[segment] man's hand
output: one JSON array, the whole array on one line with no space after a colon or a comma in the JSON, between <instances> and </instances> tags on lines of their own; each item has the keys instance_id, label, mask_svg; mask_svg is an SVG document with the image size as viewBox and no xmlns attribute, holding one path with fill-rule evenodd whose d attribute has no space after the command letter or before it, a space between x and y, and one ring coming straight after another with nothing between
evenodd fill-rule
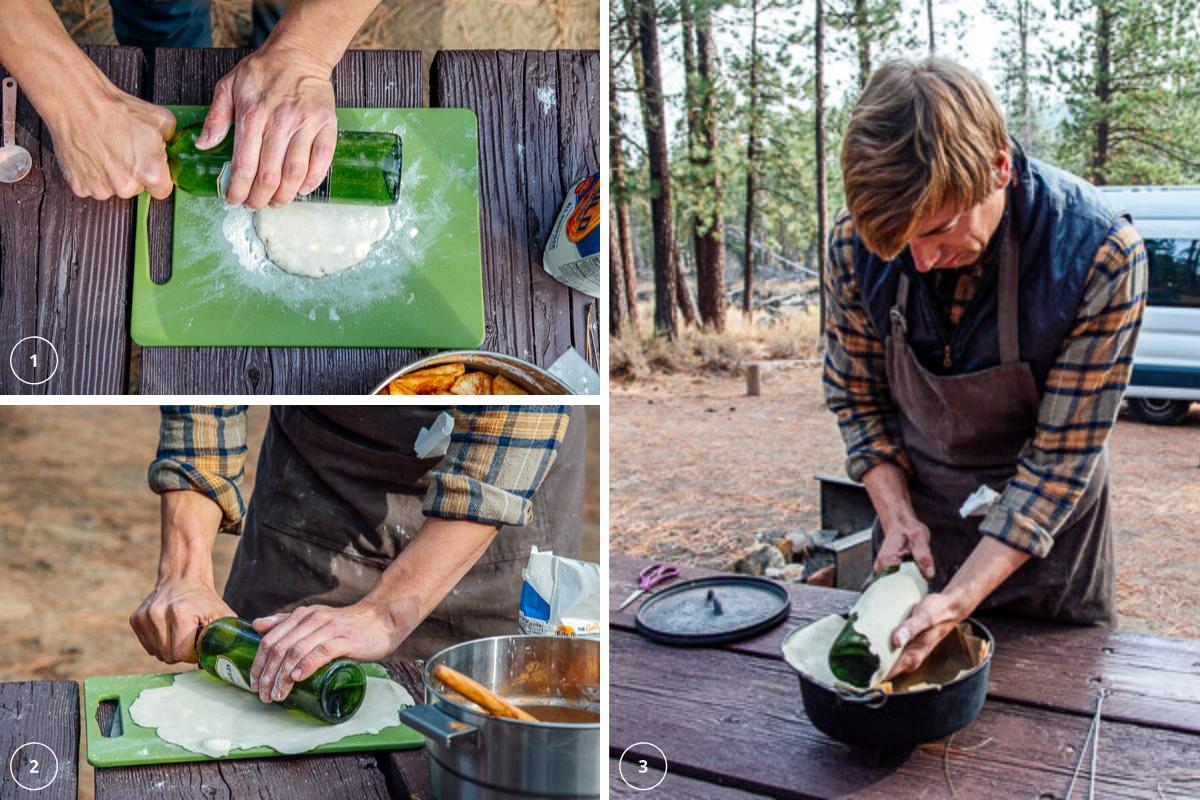
<instances>
[{"instance_id":1,"label":"man's hand","mask_svg":"<svg viewBox=\"0 0 1200 800\"><path fill-rule=\"evenodd\" d=\"M876 558L873 568L877 574L887 568L901 563L905 557L911 556L926 579L932 579L935 574L935 565L930 548L930 529L914 517L893 523L889 528L885 528L884 539Z\"/></svg>"},{"instance_id":2,"label":"man's hand","mask_svg":"<svg viewBox=\"0 0 1200 800\"><path fill-rule=\"evenodd\" d=\"M893 646L905 649L886 678L890 680L896 676L912 671L919 667L942 639L960 622L967 616L954 597L941 593L933 593L926 596L914 609L910 617L893 632Z\"/></svg>"},{"instance_id":3,"label":"man's hand","mask_svg":"<svg viewBox=\"0 0 1200 800\"><path fill-rule=\"evenodd\" d=\"M911 556L927 580L935 576L935 564L930 549L930 530L917 518L913 509L907 485L908 477L900 467L888 462L881 462L870 469L861 478L875 509L884 534L884 538L874 564L874 571L878 573L887 568L898 564L907 556Z\"/></svg>"},{"instance_id":4,"label":"man's hand","mask_svg":"<svg viewBox=\"0 0 1200 800\"><path fill-rule=\"evenodd\" d=\"M379 581L361 601L341 609L319 606L299 607L289 614L280 614L254 621L255 630L265 634L252 668L251 685L265 703L285 699L295 682L306 678L333 658L378 659L393 652L466 574L486 550L498 532L495 526L467 521L428 518L416 535L384 572Z\"/></svg>"},{"instance_id":5,"label":"man's hand","mask_svg":"<svg viewBox=\"0 0 1200 800\"><path fill-rule=\"evenodd\" d=\"M1030 558L1029 554L1012 547L991 536L982 536L964 564L955 574L941 593L929 594L916 606L908 619L897 628L893 635L893 646L906 648L887 678L911 671L921 665L938 643L960 622L966 619L997 587Z\"/></svg>"},{"instance_id":6,"label":"man's hand","mask_svg":"<svg viewBox=\"0 0 1200 800\"><path fill-rule=\"evenodd\" d=\"M212 586L197 580L171 577L161 581L128 619L145 650L166 663L196 662L195 641L200 628L217 618L237 615L217 594Z\"/></svg>"},{"instance_id":7,"label":"man's hand","mask_svg":"<svg viewBox=\"0 0 1200 800\"><path fill-rule=\"evenodd\" d=\"M197 146L206 149L220 144L235 121L231 179L225 199L232 204L243 203L256 210L270 203L273 207L290 202L299 194L308 194L322 182L330 167L337 138L334 93L331 80L332 65L303 50L269 42L260 49L245 58L217 83Z\"/></svg>"},{"instance_id":8,"label":"man's hand","mask_svg":"<svg viewBox=\"0 0 1200 800\"><path fill-rule=\"evenodd\" d=\"M264 635L251 669L251 689L257 692L263 702L278 702L287 697L295 682L301 681L335 658L347 657L359 660L375 660L392 653L417 625L416 605L413 601L405 612L365 600L341 609L318 605L300 607L289 613L278 614L253 621L255 630Z\"/></svg>"},{"instance_id":9,"label":"man's hand","mask_svg":"<svg viewBox=\"0 0 1200 800\"><path fill-rule=\"evenodd\" d=\"M99 96L83 97L80 101L59 104L44 114L54 142L55 154L67 183L76 195L103 201L115 196L124 199L131 198L145 190L158 200L169 197L173 189L166 158L165 142L175 131L175 118L167 109L142 101L108 84L99 88Z\"/></svg>"}]
</instances>

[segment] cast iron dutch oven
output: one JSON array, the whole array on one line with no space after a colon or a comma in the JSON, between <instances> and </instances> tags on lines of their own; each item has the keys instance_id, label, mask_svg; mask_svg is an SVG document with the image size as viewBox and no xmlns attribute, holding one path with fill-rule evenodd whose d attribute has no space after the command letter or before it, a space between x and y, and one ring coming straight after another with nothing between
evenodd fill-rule
<instances>
[{"instance_id":1,"label":"cast iron dutch oven","mask_svg":"<svg viewBox=\"0 0 1200 800\"><path fill-rule=\"evenodd\" d=\"M969 619L973 632L988 643L986 659L966 674L944 685L901 694L887 694L878 689L859 694L821 684L797 670L805 712L816 727L831 737L849 744L885 750L906 750L926 742L936 741L961 729L974 720L982 709L986 696L990 666L995 644L991 632L975 619Z\"/></svg>"}]
</instances>

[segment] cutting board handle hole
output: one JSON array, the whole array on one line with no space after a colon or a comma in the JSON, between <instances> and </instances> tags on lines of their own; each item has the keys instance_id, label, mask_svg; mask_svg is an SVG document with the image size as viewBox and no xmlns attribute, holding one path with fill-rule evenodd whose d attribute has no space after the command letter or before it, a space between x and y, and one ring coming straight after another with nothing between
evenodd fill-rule
<instances>
[{"instance_id":1,"label":"cutting board handle hole","mask_svg":"<svg viewBox=\"0 0 1200 800\"><path fill-rule=\"evenodd\" d=\"M119 699L114 698L99 700L96 711L96 719L101 735L108 739L123 736L123 725L120 712Z\"/></svg>"},{"instance_id":2,"label":"cutting board handle hole","mask_svg":"<svg viewBox=\"0 0 1200 800\"><path fill-rule=\"evenodd\" d=\"M171 266L171 256L173 244L174 218L173 197L163 201L150 199L149 218L146 234L149 235L149 230L156 230L160 225L168 229L164 239L167 245L165 254L159 254L166 257L155 259L155 254L151 248L149 263L151 280L156 286L166 284L170 279L172 271Z\"/></svg>"}]
</instances>

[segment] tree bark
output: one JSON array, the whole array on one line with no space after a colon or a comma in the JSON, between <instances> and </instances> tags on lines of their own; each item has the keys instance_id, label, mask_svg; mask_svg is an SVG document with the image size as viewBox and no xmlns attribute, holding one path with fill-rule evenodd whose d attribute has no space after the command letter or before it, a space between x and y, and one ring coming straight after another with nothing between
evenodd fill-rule
<instances>
[{"instance_id":1,"label":"tree bark","mask_svg":"<svg viewBox=\"0 0 1200 800\"><path fill-rule=\"evenodd\" d=\"M699 177L698 193L702 212L695 215L693 232L700 317L704 325L720 332L725 326L725 255L722 178L716 164L716 154L718 146L716 92L718 73L717 57L711 29L711 0L683 0L682 6L686 8L696 1L694 17L690 26L695 35L694 85L691 100L698 107L695 115L689 114L689 140L692 144L691 156L694 170Z\"/></svg>"},{"instance_id":2,"label":"tree bark","mask_svg":"<svg viewBox=\"0 0 1200 800\"><path fill-rule=\"evenodd\" d=\"M870 15L868 5L868 0L854 0L854 25L857 36L857 54L859 69L859 86L860 90L864 88L871 73L871 44Z\"/></svg>"},{"instance_id":3,"label":"tree bark","mask_svg":"<svg viewBox=\"0 0 1200 800\"><path fill-rule=\"evenodd\" d=\"M934 0L926 0L927 29L928 31L928 51L930 56L936 55L935 19L933 6Z\"/></svg>"},{"instance_id":4,"label":"tree bark","mask_svg":"<svg viewBox=\"0 0 1200 800\"><path fill-rule=\"evenodd\" d=\"M823 334L825 323L825 294L823 290L826 265L827 213L824 104L825 97L823 81L824 71L824 17L823 0L815 0L815 76L814 95L815 145L817 204L817 263L819 285L823 288L819 293L819 329Z\"/></svg>"},{"instance_id":5,"label":"tree bark","mask_svg":"<svg viewBox=\"0 0 1200 800\"><path fill-rule=\"evenodd\" d=\"M746 199L744 229L744 248L743 313L748 316L753 312L755 196L756 188L755 184L757 151L757 68L758 64L757 41L758 0L751 0L751 25L748 124L747 148Z\"/></svg>"},{"instance_id":6,"label":"tree bark","mask_svg":"<svg viewBox=\"0 0 1200 800\"><path fill-rule=\"evenodd\" d=\"M672 208L668 145L666 136L660 53L658 40L656 0L625 0L635 15L637 39L642 65L643 127L646 133L654 248L655 306L655 332L672 340L680 333L676 308L677 280L679 273Z\"/></svg>"},{"instance_id":7,"label":"tree bark","mask_svg":"<svg viewBox=\"0 0 1200 800\"><path fill-rule=\"evenodd\" d=\"M1109 147L1110 121L1108 117L1112 93L1111 78L1111 48L1113 11L1103 2L1097 2L1096 7L1096 52L1095 75L1095 95L1098 102L1098 115L1093 124L1094 141L1090 180L1097 185L1107 184L1106 175Z\"/></svg>"},{"instance_id":8,"label":"tree bark","mask_svg":"<svg viewBox=\"0 0 1200 800\"><path fill-rule=\"evenodd\" d=\"M1028 46L1031 17L1031 9L1030 0L1016 0L1020 61L1019 104L1022 123L1022 145L1027 148L1034 148L1033 136L1030 79L1030 71Z\"/></svg>"},{"instance_id":9,"label":"tree bark","mask_svg":"<svg viewBox=\"0 0 1200 800\"><path fill-rule=\"evenodd\" d=\"M636 289L637 283L627 191L622 129L614 67L610 58L609 69L610 96L609 100L610 118L610 165L611 175L610 198L615 217L616 248L610 247L610 260L620 265L620 271L610 283L610 313L614 318L620 313L622 320L622 330L628 327L635 335L639 332L639 315L636 300ZM618 297L623 307L618 309Z\"/></svg>"},{"instance_id":10,"label":"tree bark","mask_svg":"<svg viewBox=\"0 0 1200 800\"><path fill-rule=\"evenodd\" d=\"M628 328L627 305L625 294L625 283L623 271L622 249L619 242L618 226L616 222L616 206L614 202L610 207L610 243L609 247L610 277L610 301L609 305L610 337L617 338L624 336Z\"/></svg>"}]
</instances>

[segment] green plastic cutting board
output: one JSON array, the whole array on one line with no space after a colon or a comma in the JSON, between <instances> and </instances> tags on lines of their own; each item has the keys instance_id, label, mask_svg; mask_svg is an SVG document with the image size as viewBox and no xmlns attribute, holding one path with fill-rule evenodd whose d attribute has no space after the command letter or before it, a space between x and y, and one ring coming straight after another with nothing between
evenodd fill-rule
<instances>
[{"instance_id":1,"label":"green plastic cutting board","mask_svg":"<svg viewBox=\"0 0 1200 800\"><path fill-rule=\"evenodd\" d=\"M269 747L233 751L220 759L188 751L158 738L154 729L142 727L133 722L128 711L142 690L170 685L174 679L174 673L145 675L101 676L84 679L84 694L88 762L96 767L120 767L136 765L271 757L281 755ZM310 754L323 754L378 750L409 749L423 746L425 737L405 725L399 724L374 734L361 734L315 748ZM99 704L107 700L117 700L122 736L106 737L101 734L96 717ZM386 670L380 664L362 664L367 674L375 677L388 678ZM280 707L281 714L305 716L300 712Z\"/></svg>"},{"instance_id":2,"label":"green plastic cutting board","mask_svg":"<svg viewBox=\"0 0 1200 800\"><path fill-rule=\"evenodd\" d=\"M402 137L402 169L399 201L391 207L393 227L362 263L342 273L320 278L293 277L268 262L249 270L239 258L225 231L250 218L244 207L231 212L221 200L175 191L171 278L160 286L151 280L148 235L149 195L139 197L136 229L131 334L139 345L477 348L484 339L484 320L480 236L477 119L469 109L341 109L336 112L342 130L393 131ZM202 120L208 106L169 106L180 128ZM258 243L250 225L250 239Z\"/></svg>"}]
</instances>

